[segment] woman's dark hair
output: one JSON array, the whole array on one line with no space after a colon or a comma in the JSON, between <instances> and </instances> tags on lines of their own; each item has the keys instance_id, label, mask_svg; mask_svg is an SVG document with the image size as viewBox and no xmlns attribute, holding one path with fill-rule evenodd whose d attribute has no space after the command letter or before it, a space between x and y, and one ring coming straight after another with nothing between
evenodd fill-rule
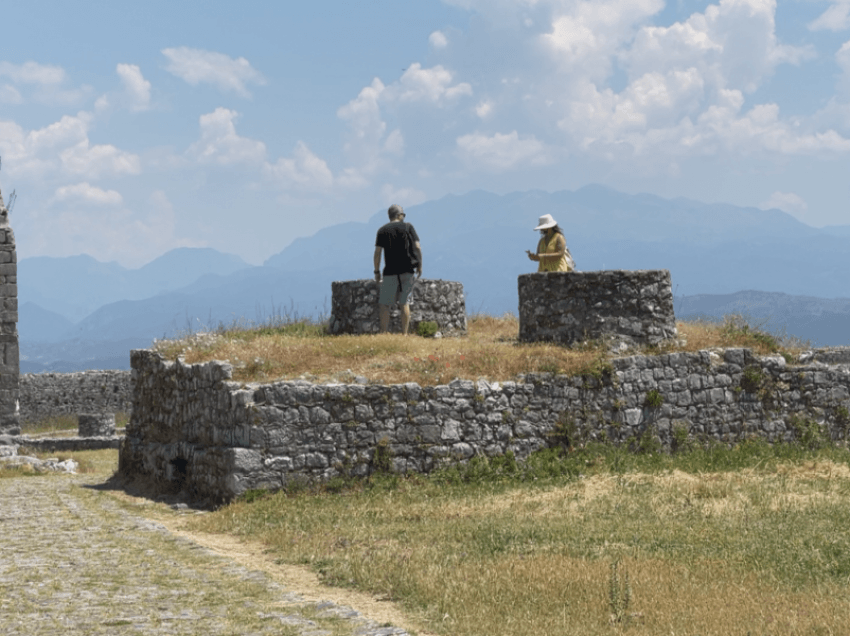
<instances>
[{"instance_id":1,"label":"woman's dark hair","mask_svg":"<svg viewBox=\"0 0 850 636\"><path fill-rule=\"evenodd\" d=\"M556 225L550 228L548 228L540 230L541 233L544 234L551 230L555 233L559 234L563 236L564 236L564 233L562 229L556 223Z\"/></svg>"}]
</instances>

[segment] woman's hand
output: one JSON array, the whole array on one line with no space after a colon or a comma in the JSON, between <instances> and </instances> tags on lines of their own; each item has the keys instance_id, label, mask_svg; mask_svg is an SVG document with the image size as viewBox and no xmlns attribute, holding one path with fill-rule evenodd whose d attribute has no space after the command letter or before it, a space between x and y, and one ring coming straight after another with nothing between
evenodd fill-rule
<instances>
[{"instance_id":1,"label":"woman's hand","mask_svg":"<svg viewBox=\"0 0 850 636\"><path fill-rule=\"evenodd\" d=\"M533 261L539 261L540 259L538 255L529 251L530 250L526 250L529 259Z\"/></svg>"}]
</instances>

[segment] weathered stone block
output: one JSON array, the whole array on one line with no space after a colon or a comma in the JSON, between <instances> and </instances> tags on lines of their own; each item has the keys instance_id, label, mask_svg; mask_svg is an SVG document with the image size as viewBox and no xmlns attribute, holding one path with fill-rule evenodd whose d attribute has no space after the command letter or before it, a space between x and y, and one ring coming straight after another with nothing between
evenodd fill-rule
<instances>
[{"instance_id":1,"label":"weathered stone block","mask_svg":"<svg viewBox=\"0 0 850 636\"><path fill-rule=\"evenodd\" d=\"M414 284L410 305L411 311L410 332L415 333L419 322L436 322L442 335L465 335L467 328L465 301L462 283L430 279L417 279ZM380 327L378 296L378 284L372 279L332 282L332 306L329 329L332 334L350 334L379 333ZM390 332L400 332L400 311L393 305L390 315Z\"/></svg>"},{"instance_id":2,"label":"weathered stone block","mask_svg":"<svg viewBox=\"0 0 850 636\"><path fill-rule=\"evenodd\" d=\"M98 413L96 414L80 414L78 417L78 433L80 437L105 437L115 435L115 417L114 413Z\"/></svg>"},{"instance_id":3,"label":"weathered stone block","mask_svg":"<svg viewBox=\"0 0 850 636\"><path fill-rule=\"evenodd\" d=\"M675 323L670 275L667 270L617 271L524 274L518 277L520 331L518 336L521 341L551 341L569 344L590 340L606 338L632 345L654 345L677 335Z\"/></svg>"}]
</instances>

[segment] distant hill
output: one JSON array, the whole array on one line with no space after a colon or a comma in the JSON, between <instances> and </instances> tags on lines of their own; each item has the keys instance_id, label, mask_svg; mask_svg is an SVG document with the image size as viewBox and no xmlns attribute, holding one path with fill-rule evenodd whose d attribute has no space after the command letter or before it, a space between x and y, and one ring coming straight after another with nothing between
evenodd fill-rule
<instances>
[{"instance_id":1,"label":"distant hill","mask_svg":"<svg viewBox=\"0 0 850 636\"><path fill-rule=\"evenodd\" d=\"M850 298L828 299L755 291L742 291L734 294L722 295L699 295L676 298L674 307L678 319L712 318L719 319L729 315L742 315L753 325L774 333L792 335L815 346L850 345Z\"/></svg>"},{"instance_id":2,"label":"distant hill","mask_svg":"<svg viewBox=\"0 0 850 636\"><path fill-rule=\"evenodd\" d=\"M65 333L73 327L73 323L63 316L54 312L47 310L32 302L25 302L19 306L19 315L18 330L19 340L33 342L55 341L63 339Z\"/></svg>"},{"instance_id":3,"label":"distant hill","mask_svg":"<svg viewBox=\"0 0 850 636\"><path fill-rule=\"evenodd\" d=\"M826 226L820 229L822 231L835 236L844 237L850 237L850 225L843 225L841 226Z\"/></svg>"},{"instance_id":4,"label":"distant hill","mask_svg":"<svg viewBox=\"0 0 850 636\"><path fill-rule=\"evenodd\" d=\"M206 275L191 285L176 291L165 292L144 300L125 300L105 305L75 325L64 334L68 338L93 341L143 335L147 339L169 337L178 334L208 330L223 324L261 322L274 316L307 317L330 313L330 282L324 290L313 289L316 279L311 276L297 276L272 268L254 267L225 276ZM322 291L326 294L312 306L306 305L302 298L315 296Z\"/></svg>"},{"instance_id":5,"label":"distant hill","mask_svg":"<svg viewBox=\"0 0 850 636\"><path fill-rule=\"evenodd\" d=\"M72 322L78 321L105 304L119 300L147 298L161 292L182 288L206 274L228 274L250 266L237 256L222 253L210 248L178 248L167 253L138 269L127 269L113 262L103 263L87 255L57 258L53 257L37 257L22 259L18 265L19 304L31 302L42 308L63 316Z\"/></svg>"},{"instance_id":6,"label":"distant hill","mask_svg":"<svg viewBox=\"0 0 850 636\"><path fill-rule=\"evenodd\" d=\"M110 369L122 369L126 370L130 368L130 350L151 346L151 339L146 337L136 337L113 340L92 341L70 340L54 343L44 343L21 341L20 366L22 373L58 372L68 372L95 369L103 370Z\"/></svg>"},{"instance_id":7,"label":"distant hill","mask_svg":"<svg viewBox=\"0 0 850 636\"><path fill-rule=\"evenodd\" d=\"M516 311L516 275L535 270L523 251L535 248L538 236L532 229L541 214L552 214L566 234L568 244L580 270L621 269L670 269L676 295L733 293L746 288L828 298L850 295L850 278L844 274L850 255L850 236L844 236L844 226L821 230L803 224L784 212L719 204L705 204L682 199L669 200L650 195L629 195L598 186L589 186L574 192L529 192L500 195L478 191L459 196L452 195L408 208L407 220L415 225L422 242L426 276L463 281L471 307L493 312ZM382 211L365 223L346 223L323 229L312 237L300 239L266 261L265 265L293 272L311 271L319 266L337 271L338 279L370 277L374 234L387 217Z\"/></svg>"}]
</instances>

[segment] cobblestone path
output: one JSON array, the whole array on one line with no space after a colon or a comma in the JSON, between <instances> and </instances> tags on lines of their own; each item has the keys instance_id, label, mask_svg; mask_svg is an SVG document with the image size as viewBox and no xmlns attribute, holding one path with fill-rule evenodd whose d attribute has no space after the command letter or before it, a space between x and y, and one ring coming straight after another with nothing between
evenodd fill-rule
<instances>
[{"instance_id":1,"label":"cobblestone path","mask_svg":"<svg viewBox=\"0 0 850 636\"><path fill-rule=\"evenodd\" d=\"M187 634L208 636L229 635L371 636L406 635L401 628L379 626L351 609L330 603L308 603L262 573L244 567L188 540L172 535L163 525L129 514L111 496L86 487L86 476L53 476L0 478L0 635L157 635Z\"/></svg>"}]
</instances>

